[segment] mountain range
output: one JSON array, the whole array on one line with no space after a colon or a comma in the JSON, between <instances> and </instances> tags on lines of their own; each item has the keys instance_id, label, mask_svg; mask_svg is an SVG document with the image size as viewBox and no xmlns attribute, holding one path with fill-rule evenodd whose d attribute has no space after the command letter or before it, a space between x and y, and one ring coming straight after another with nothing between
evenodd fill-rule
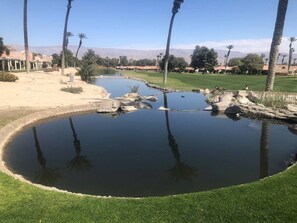
<instances>
[{"instance_id":1,"label":"mountain range","mask_svg":"<svg viewBox=\"0 0 297 223\"><path fill-rule=\"evenodd\" d=\"M110 57L110 58L122 56L127 56L128 59L138 60L141 59L156 59L158 54L162 53L165 54L165 50L159 49L161 50L146 50L126 49L104 48L90 47L86 47L82 46L79 53L78 57L81 58L85 52L89 49L94 50L96 54L102 57ZM61 53L61 46L30 46L30 52L40 53L44 55L51 55L55 53ZM176 49L172 48L169 53L177 57L183 57L188 62L192 61L190 57L192 54L194 49ZM218 54L218 62L222 64L224 63L224 56L227 52L227 50L215 50ZM231 51L230 55L230 59L234 57L242 57L246 56L246 53L235 51ZM24 50L23 46L13 45L12 48L18 51ZM68 46L68 49L72 51L74 55L77 49L77 46ZM267 58L270 53L264 53ZM258 53L259 55L262 53Z\"/></svg>"}]
</instances>

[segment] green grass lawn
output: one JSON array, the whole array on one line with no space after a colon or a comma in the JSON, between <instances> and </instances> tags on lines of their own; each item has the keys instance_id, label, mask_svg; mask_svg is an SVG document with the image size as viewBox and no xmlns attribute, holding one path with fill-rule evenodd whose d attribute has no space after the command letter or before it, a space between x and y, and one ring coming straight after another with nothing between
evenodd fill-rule
<instances>
[{"instance_id":1,"label":"green grass lawn","mask_svg":"<svg viewBox=\"0 0 297 223\"><path fill-rule=\"evenodd\" d=\"M296 222L297 216L297 167L295 166L284 172L257 182L205 192L174 196L138 199L110 198L100 198L74 195L44 190L16 180L0 171L0 222L99 222L196 222ZM181 89L204 88L207 84L215 86L219 78L224 79L225 88L233 89L237 86L244 86L246 81L240 82L241 78L254 81L250 84L251 88L261 87L265 78L260 76L207 76L191 74L189 80L180 74L170 74L169 83ZM9 111L6 115L0 114L0 128L11 121L27 114L27 112ZM157 84L161 77L153 73L135 73L134 77L146 79L153 83ZM284 89L294 87L289 78L278 78L281 85ZM203 85L197 85L205 78ZM228 82L236 78L233 84ZM292 77L292 82L297 81Z\"/></svg>"},{"instance_id":2,"label":"green grass lawn","mask_svg":"<svg viewBox=\"0 0 297 223\"><path fill-rule=\"evenodd\" d=\"M208 88L213 89L217 86L221 87L227 90L237 90L244 89L247 83L249 90L258 91L263 91L265 87L266 80L266 76L262 75L234 75L212 74L200 74L178 73L169 73L168 78L168 83L165 85L162 84L162 75L164 74L153 72L123 71L123 73L129 76L143 79L153 84L165 87L182 90L203 89ZM293 76L277 76L275 82L274 91L283 92L297 92L297 77Z\"/></svg>"}]
</instances>

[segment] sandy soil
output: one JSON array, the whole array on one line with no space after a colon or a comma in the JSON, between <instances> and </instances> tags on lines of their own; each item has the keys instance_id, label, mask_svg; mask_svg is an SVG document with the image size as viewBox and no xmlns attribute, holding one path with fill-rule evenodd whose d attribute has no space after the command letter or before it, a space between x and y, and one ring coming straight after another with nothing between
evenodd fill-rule
<instances>
[{"instance_id":1,"label":"sandy soil","mask_svg":"<svg viewBox=\"0 0 297 223\"><path fill-rule=\"evenodd\" d=\"M54 72L46 73L42 71L37 72L25 73L14 73L20 78L15 82L0 82L0 109L28 108L35 109L53 108L57 107L88 104L88 103L95 102L103 98L108 98L108 92L103 88L93 85L81 81L79 76L75 76L74 81L69 83L69 77L60 75L60 72ZM79 94L73 94L59 90L64 87L71 87L69 86L78 87L82 87L83 92ZM72 74L76 73L76 69L72 68L65 69L65 74Z\"/></svg>"}]
</instances>

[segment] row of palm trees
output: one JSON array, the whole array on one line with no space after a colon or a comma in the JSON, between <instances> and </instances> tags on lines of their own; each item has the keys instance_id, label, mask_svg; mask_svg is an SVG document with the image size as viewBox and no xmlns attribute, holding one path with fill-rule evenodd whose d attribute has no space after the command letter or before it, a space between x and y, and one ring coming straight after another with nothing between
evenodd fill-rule
<instances>
[{"instance_id":1,"label":"row of palm trees","mask_svg":"<svg viewBox=\"0 0 297 223\"><path fill-rule=\"evenodd\" d=\"M282 37L288 3L288 0L279 0L276 22L270 51L268 72L265 90L269 91L273 90L275 75L275 69L280 45ZM183 0L174 0L173 3L172 14L169 29L166 47L165 58L165 66L163 79L163 83L166 84L167 80L168 72L168 66L169 54L171 38L172 29L174 21L175 16L178 12L182 3L185 1ZM65 20L63 37L62 52L62 65L61 74L64 75L65 61L65 54L67 47L68 41L67 32L68 20L70 12L72 0L68 0L66 15ZM24 38L26 58L26 69L29 73L29 56L27 28L27 0L24 0ZM289 66L291 65L290 58L292 58L292 54L294 51L292 47L292 43L297 40L292 39L290 43ZM226 56L225 67L225 71L230 52L233 46L231 45L226 47L229 49ZM87 37L83 34L80 38L80 41L78 49L76 53L76 58L82 43L82 39Z\"/></svg>"},{"instance_id":2,"label":"row of palm trees","mask_svg":"<svg viewBox=\"0 0 297 223\"><path fill-rule=\"evenodd\" d=\"M64 75L65 61L65 55L67 51L69 40L69 38L73 36L73 33L67 31L68 21L70 10L72 6L71 4L73 0L68 0L67 9L65 20L63 36L62 53L62 65L61 74ZM29 53L28 35L27 20L27 0L24 0L23 22L24 38L25 55L26 61L26 72L28 73L30 72ZM78 36L80 40L79 43L78 48L75 55L75 61L74 66L76 66L76 63L79 51L81 47L83 39L87 38L85 34L83 33L79 33ZM66 66L68 66L67 63Z\"/></svg>"}]
</instances>

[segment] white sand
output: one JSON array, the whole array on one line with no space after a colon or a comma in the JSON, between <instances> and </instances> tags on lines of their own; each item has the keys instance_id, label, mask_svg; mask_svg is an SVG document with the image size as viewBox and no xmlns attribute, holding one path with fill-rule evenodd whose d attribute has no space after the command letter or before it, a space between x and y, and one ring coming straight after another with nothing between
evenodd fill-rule
<instances>
[{"instance_id":1,"label":"white sand","mask_svg":"<svg viewBox=\"0 0 297 223\"><path fill-rule=\"evenodd\" d=\"M0 109L18 108L23 107L36 109L45 108L52 108L75 105L82 105L98 101L103 98L108 98L108 92L103 88L90 84L86 84L85 82L81 81L79 76L75 76L74 82L69 82L69 77L60 75L60 72L52 72L46 73L42 71L26 73L14 73L20 78L15 82L0 82ZM62 91L60 89L67 86L82 87L83 92L79 94L74 94ZM65 68L65 74L74 74L77 70L73 68Z\"/></svg>"}]
</instances>

